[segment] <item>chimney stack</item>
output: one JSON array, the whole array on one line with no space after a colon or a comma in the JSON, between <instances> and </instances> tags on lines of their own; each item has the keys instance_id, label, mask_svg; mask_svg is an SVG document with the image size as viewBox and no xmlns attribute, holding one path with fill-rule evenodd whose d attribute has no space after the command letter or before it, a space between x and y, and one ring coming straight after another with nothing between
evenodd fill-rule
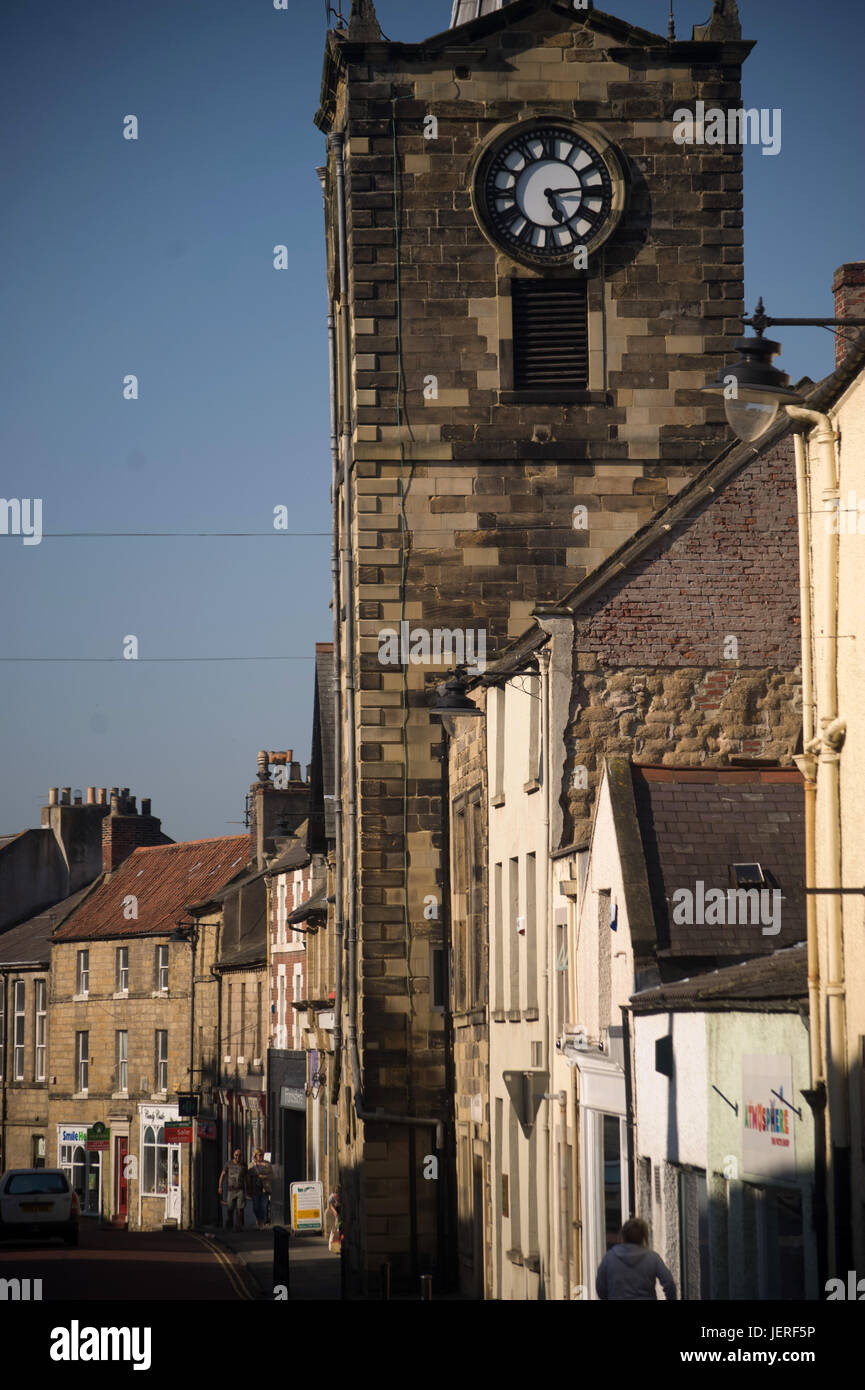
<instances>
[{"instance_id":1,"label":"chimney stack","mask_svg":"<svg viewBox=\"0 0 865 1390\"><path fill-rule=\"evenodd\" d=\"M136 814L136 797L129 797L128 787L119 792L114 788L111 794L111 812L102 822L102 869L105 874L113 873L136 848L151 847L168 842L161 830L161 821L151 815L151 799L142 799L141 815Z\"/></svg>"},{"instance_id":2,"label":"chimney stack","mask_svg":"<svg viewBox=\"0 0 865 1390\"><path fill-rule=\"evenodd\" d=\"M833 281L833 290L835 301L834 318L865 318L865 260L844 264L836 270ZM864 329L837 327L835 341L836 345L835 366L839 366L846 356L853 342Z\"/></svg>"}]
</instances>

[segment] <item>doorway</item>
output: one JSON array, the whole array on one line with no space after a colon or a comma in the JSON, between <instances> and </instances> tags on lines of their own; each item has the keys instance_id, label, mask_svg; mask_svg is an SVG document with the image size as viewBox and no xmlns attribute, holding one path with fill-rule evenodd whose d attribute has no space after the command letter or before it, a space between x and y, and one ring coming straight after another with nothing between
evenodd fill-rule
<instances>
[{"instance_id":1,"label":"doorway","mask_svg":"<svg viewBox=\"0 0 865 1390\"><path fill-rule=\"evenodd\" d=\"M176 1222L179 1226L181 1219L181 1149L179 1145L170 1145L168 1152L168 1184L165 1207L165 1220Z\"/></svg>"},{"instance_id":2,"label":"doorway","mask_svg":"<svg viewBox=\"0 0 865 1390\"><path fill-rule=\"evenodd\" d=\"M113 1219L118 1224L126 1225L128 1221L128 1183L127 1170L128 1136L115 1136L114 1143L113 1176Z\"/></svg>"}]
</instances>

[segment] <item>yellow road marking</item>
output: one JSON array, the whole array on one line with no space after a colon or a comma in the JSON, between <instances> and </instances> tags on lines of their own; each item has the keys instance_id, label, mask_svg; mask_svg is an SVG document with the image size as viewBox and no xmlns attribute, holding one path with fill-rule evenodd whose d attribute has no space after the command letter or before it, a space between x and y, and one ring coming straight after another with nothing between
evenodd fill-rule
<instances>
[{"instance_id":1,"label":"yellow road marking","mask_svg":"<svg viewBox=\"0 0 865 1390\"><path fill-rule=\"evenodd\" d=\"M237 1273L233 1263L227 1256L221 1247L207 1238L193 1232L188 1232L206 1248L212 1254L223 1267L232 1285L242 1298L248 1301L254 1301L253 1297Z\"/></svg>"}]
</instances>

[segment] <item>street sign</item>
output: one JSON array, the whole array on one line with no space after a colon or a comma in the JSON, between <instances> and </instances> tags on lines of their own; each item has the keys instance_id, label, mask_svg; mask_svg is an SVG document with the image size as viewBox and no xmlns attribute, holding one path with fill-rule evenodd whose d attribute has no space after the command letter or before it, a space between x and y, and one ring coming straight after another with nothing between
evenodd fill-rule
<instances>
[{"instance_id":1,"label":"street sign","mask_svg":"<svg viewBox=\"0 0 865 1390\"><path fill-rule=\"evenodd\" d=\"M198 1094L193 1093L178 1093L178 1115L181 1117L194 1117L198 1116L199 1100Z\"/></svg>"},{"instance_id":2,"label":"street sign","mask_svg":"<svg viewBox=\"0 0 865 1390\"><path fill-rule=\"evenodd\" d=\"M290 1188L291 1216L292 1231L321 1231L323 1227L323 1187L320 1181L312 1182L292 1182Z\"/></svg>"},{"instance_id":3,"label":"street sign","mask_svg":"<svg viewBox=\"0 0 865 1390\"><path fill-rule=\"evenodd\" d=\"M306 1111L306 1094L304 1088L295 1088L283 1085L281 1088L280 1097L280 1104L281 1108Z\"/></svg>"},{"instance_id":4,"label":"street sign","mask_svg":"<svg viewBox=\"0 0 865 1390\"><path fill-rule=\"evenodd\" d=\"M166 1121L164 1127L164 1138L166 1144L177 1144L192 1143L193 1137L193 1126L191 1122L171 1121Z\"/></svg>"},{"instance_id":5,"label":"street sign","mask_svg":"<svg viewBox=\"0 0 865 1390\"><path fill-rule=\"evenodd\" d=\"M98 1121L86 1130L87 1137L85 1144L86 1151L90 1152L107 1151L109 1147L110 1131L102 1122Z\"/></svg>"}]
</instances>

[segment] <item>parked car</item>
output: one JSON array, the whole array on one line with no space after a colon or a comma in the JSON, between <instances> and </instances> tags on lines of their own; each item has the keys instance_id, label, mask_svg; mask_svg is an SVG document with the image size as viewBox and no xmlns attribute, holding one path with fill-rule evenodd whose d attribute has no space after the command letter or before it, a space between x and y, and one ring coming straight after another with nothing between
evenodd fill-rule
<instances>
[{"instance_id":1,"label":"parked car","mask_svg":"<svg viewBox=\"0 0 865 1390\"><path fill-rule=\"evenodd\" d=\"M80 1204L77 1196L62 1169L11 1169L0 1176L0 1240L26 1237L45 1238L58 1235L70 1246L78 1245Z\"/></svg>"}]
</instances>

